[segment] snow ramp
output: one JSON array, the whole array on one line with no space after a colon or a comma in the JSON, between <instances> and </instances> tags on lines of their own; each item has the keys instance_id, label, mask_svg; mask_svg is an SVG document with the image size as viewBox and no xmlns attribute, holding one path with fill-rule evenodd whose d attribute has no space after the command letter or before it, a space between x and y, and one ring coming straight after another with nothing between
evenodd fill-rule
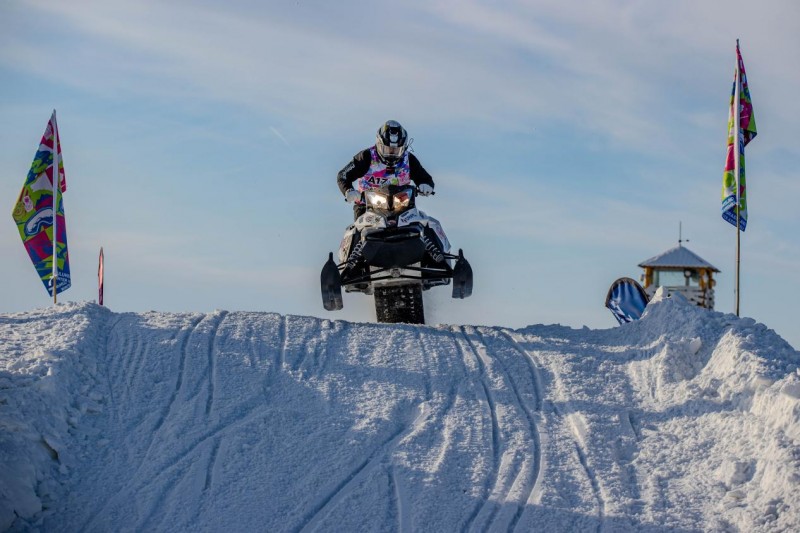
<instances>
[{"instance_id":1,"label":"snow ramp","mask_svg":"<svg viewBox=\"0 0 800 533\"><path fill-rule=\"evenodd\" d=\"M90 303L68 304L31 312L0 315L0 531L658 531L787 531L800 529L797 495L800 488L800 354L769 329L751 320L695 308L679 298L655 298L640 321L604 331L540 325L518 330L490 327L363 324L266 313L116 313Z\"/></svg>"}]
</instances>

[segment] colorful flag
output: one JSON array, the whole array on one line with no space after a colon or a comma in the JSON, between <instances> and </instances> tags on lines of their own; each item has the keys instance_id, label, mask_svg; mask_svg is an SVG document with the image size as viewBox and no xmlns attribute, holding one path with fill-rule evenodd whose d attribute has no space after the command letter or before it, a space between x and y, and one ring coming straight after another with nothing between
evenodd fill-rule
<instances>
[{"instance_id":1,"label":"colorful flag","mask_svg":"<svg viewBox=\"0 0 800 533\"><path fill-rule=\"evenodd\" d=\"M728 126L727 155L723 177L722 198L722 218L736 227L737 219L737 181L739 185L739 193L738 197L739 229L744 232L747 222L747 207L744 148L757 134L755 119L744 66L737 40L737 64L730 102ZM738 152L739 164L739 174L737 180L736 167L734 152ZM739 111L739 124L735 125L735 113L737 104ZM734 140L738 137L738 151L734 147ZM737 79L739 83L739 89L737 92Z\"/></svg>"},{"instance_id":2,"label":"colorful flag","mask_svg":"<svg viewBox=\"0 0 800 533\"><path fill-rule=\"evenodd\" d=\"M67 240L62 193L66 191L66 185L55 111L54 111L41 140L30 170L21 191L12 213L24 245L48 293L53 297L54 221L56 228L56 292L61 293L71 286ZM54 162L54 154L58 155L57 174L53 172ZM54 176L58 176L59 188L53 186ZM54 198L56 202L56 213L54 213Z\"/></svg>"},{"instance_id":3,"label":"colorful flag","mask_svg":"<svg viewBox=\"0 0 800 533\"><path fill-rule=\"evenodd\" d=\"M103 305L104 279L104 256L103 249L101 246L99 255L98 278L98 282L99 296L98 301L99 305Z\"/></svg>"}]
</instances>

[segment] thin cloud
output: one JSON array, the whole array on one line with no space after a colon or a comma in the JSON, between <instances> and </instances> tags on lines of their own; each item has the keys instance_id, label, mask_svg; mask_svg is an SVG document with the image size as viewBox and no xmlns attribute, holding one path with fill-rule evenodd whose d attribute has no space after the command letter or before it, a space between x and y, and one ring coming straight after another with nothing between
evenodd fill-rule
<instances>
[{"instance_id":1,"label":"thin cloud","mask_svg":"<svg viewBox=\"0 0 800 533\"><path fill-rule=\"evenodd\" d=\"M718 82L714 69L724 72L720 109L723 114L728 72L722 59L732 57L732 40L714 29L736 21L735 11L725 1L695 8L681 3L669 8L601 2L581 7L546 1L493 4L477 2L412 3L391 15L396 25L413 24L416 38L404 40L401 48L374 45L386 36L368 27L353 37L334 29L360 8L346 3L329 10L330 20L305 16L304 6L263 6L248 11L234 3L224 9L171 3L83 2L75 5L39 0L31 4L94 42L91 53L65 53L66 67L58 70L33 58L46 56L47 43L35 44L8 36L4 61L96 91L144 91L180 101L201 97L240 105L299 125L314 124L316 128L337 127L345 118L361 120L384 115L387 103L420 124L457 123L472 120L490 128L514 130L534 121L543 124L562 123L582 129L615 146L644 151L678 151L710 135L708 131L685 127L698 109L684 103L699 85L711 95ZM759 70L779 74L789 86L800 87L800 78L783 62L758 54ZM776 115L780 138L790 139L793 125ZM796 39L780 42L782 52L790 54ZM740 18L757 9L742 6ZM137 61L118 60L136 54ZM799 10L787 3L788 12Z\"/></svg>"},{"instance_id":2,"label":"thin cloud","mask_svg":"<svg viewBox=\"0 0 800 533\"><path fill-rule=\"evenodd\" d=\"M288 147L291 148L291 146L284 136L280 133L281 132L274 127L275 126L270 126L270 130Z\"/></svg>"}]
</instances>

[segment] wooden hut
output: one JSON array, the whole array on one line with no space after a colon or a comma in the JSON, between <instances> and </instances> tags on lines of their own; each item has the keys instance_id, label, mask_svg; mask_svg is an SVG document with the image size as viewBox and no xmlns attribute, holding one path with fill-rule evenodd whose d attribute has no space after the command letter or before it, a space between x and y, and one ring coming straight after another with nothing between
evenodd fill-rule
<instances>
[{"instance_id":1,"label":"wooden hut","mask_svg":"<svg viewBox=\"0 0 800 533\"><path fill-rule=\"evenodd\" d=\"M637 265L644 269L642 280L644 288L649 297L653 296L658 287L665 287L669 294L680 293L688 300L699 306L709 309L714 309L714 286L716 282L713 278L713 274L721 271L684 246L680 244Z\"/></svg>"}]
</instances>

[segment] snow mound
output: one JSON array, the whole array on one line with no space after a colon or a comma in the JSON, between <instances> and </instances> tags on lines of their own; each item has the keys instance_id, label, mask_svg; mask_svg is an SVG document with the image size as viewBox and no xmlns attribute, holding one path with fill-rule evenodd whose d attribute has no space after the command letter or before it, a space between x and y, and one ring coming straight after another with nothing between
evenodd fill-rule
<instances>
[{"instance_id":1,"label":"snow mound","mask_svg":"<svg viewBox=\"0 0 800 533\"><path fill-rule=\"evenodd\" d=\"M700 309L675 296L656 295L641 320L608 331L537 325L518 330L485 327L360 324L267 313L116 313L90 303L65 304L35 312L0 315L0 531L202 530L581 530L585 529L779 531L800 529L796 496L800 487L800 354L767 327L752 320Z\"/></svg>"}]
</instances>

